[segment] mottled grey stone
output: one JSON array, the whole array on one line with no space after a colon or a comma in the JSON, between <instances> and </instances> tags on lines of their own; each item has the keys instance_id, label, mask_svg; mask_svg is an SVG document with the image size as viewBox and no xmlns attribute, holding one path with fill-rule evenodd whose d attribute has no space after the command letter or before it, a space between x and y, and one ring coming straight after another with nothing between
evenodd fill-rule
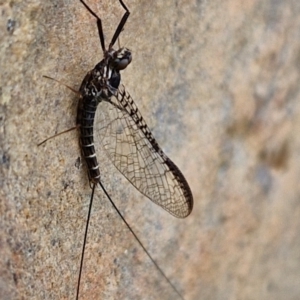
<instances>
[{"instance_id":1,"label":"mottled grey stone","mask_svg":"<svg viewBox=\"0 0 300 300\"><path fill-rule=\"evenodd\" d=\"M104 185L137 234L171 280L187 299L298 299L300 292L300 184L300 96L300 4L299 0L229 1L127 0L131 14L119 42L133 51L133 62L123 73L122 80L162 147L180 168L190 184L195 199L194 212L184 220L174 218L141 195L115 170L105 156L99 158ZM90 191L85 167L78 164L79 148L75 131L56 138L37 148L37 143L59 131L75 126L77 96L65 87L42 77L51 76L77 89L86 74L102 57L95 21L78 1L16 0L0 4L0 210L0 299L74 299ZM80 299L175 299L176 295L160 275L117 216L100 189L97 189L86 251ZM108 41L124 12L116 0L86 0L103 20L103 27Z\"/></svg>"}]
</instances>

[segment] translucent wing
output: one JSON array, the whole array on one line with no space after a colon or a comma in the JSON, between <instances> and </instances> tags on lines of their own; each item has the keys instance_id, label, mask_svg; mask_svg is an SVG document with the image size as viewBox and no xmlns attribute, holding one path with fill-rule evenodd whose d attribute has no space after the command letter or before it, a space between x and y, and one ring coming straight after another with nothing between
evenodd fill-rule
<instances>
[{"instance_id":1,"label":"translucent wing","mask_svg":"<svg viewBox=\"0 0 300 300\"><path fill-rule=\"evenodd\" d=\"M108 156L115 166L141 193L176 217L183 218L189 215L192 210L193 204L193 197L188 184L183 175L176 165L165 155L157 143L138 110L130 95L121 87L115 96L111 97L110 102L103 100L98 106L95 118L94 127L95 143L98 139L106 151Z\"/></svg>"}]
</instances>

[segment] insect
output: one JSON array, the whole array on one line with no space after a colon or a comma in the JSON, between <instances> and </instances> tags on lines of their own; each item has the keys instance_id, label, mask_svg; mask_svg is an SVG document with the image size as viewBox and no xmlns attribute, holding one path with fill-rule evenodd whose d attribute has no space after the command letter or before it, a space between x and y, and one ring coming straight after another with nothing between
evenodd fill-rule
<instances>
[{"instance_id":1,"label":"insect","mask_svg":"<svg viewBox=\"0 0 300 300\"><path fill-rule=\"evenodd\" d=\"M105 44L101 20L96 14L84 1L80 0L90 14L96 18L100 43L103 53L103 59L85 76L78 93L80 97L77 114L77 126L61 133L79 128L81 151L87 166L89 179L92 190L83 244L77 288L76 299L79 298L81 275L90 216L95 188L99 184L109 200L130 231L159 271L182 300L182 296L176 289L145 248L117 208L101 182L101 177L96 152L101 147L115 166L128 180L138 190L144 195L174 216L180 218L186 217L191 213L193 206L193 197L189 185L180 170L164 153L159 146L130 95L120 83L121 79L120 71L125 69L130 63L132 59L131 51L123 46L116 51L113 47L122 31L130 13L127 7L122 0L118 0L125 12L107 48ZM39 144L46 142L48 139Z\"/></svg>"}]
</instances>

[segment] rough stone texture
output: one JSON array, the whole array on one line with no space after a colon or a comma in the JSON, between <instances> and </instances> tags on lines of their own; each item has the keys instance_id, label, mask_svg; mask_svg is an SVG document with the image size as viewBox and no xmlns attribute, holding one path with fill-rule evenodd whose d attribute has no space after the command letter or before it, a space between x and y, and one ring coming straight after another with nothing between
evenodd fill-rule
<instances>
[{"instance_id":1,"label":"rough stone texture","mask_svg":"<svg viewBox=\"0 0 300 300\"><path fill-rule=\"evenodd\" d=\"M128 221L162 268L186 299L299 299L300 291L300 96L300 2L296 0L209 1L147 0L126 0L132 14L120 39L120 44L132 48L134 61L123 73L122 81L133 97L161 145L182 170L191 186L195 201L194 212L184 220L174 218L139 194L111 165L105 156L101 157L103 183ZM75 125L77 96L62 85L45 79L41 75L52 76L77 89L86 72L102 58L95 21L78 1L0 0L0 77L0 209L0 299L75 299L80 254L90 193L85 167L78 166L79 148L75 131L56 138L38 148L37 143L49 136ZM95 199L83 274L80 299L177 299L175 294L145 255L98 188ZM111 37L123 12L117 0L87 1L102 18L107 40Z\"/></svg>"}]
</instances>

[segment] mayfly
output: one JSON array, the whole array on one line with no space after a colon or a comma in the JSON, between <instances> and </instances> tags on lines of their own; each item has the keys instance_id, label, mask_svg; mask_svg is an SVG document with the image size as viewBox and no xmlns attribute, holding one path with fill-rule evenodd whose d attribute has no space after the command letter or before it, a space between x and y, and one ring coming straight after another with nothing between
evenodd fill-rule
<instances>
[{"instance_id":1,"label":"mayfly","mask_svg":"<svg viewBox=\"0 0 300 300\"><path fill-rule=\"evenodd\" d=\"M158 270L182 300L182 296L150 255L117 208L101 182L100 172L95 149L101 146L117 169L124 175L133 186L144 195L174 216L180 218L186 217L191 213L193 206L193 197L189 185L178 167L166 156L157 143L130 95L125 90L124 86L120 86L120 71L124 69L130 64L132 57L130 50L124 47L116 50L113 47L124 27L130 12L122 0L119 1L125 12L118 26L108 47L106 49L101 20L96 14L84 1L80 0L90 14L96 18L101 47L103 52L103 58L85 77L78 92L68 87L80 96L78 107L76 127L67 130L62 133L78 128L80 133L80 142L82 154L87 166L89 179L92 190L84 238L77 287L76 300L79 296L80 284L91 209L96 185L99 184L107 197L121 218ZM47 142L48 138L40 144Z\"/></svg>"}]
</instances>

